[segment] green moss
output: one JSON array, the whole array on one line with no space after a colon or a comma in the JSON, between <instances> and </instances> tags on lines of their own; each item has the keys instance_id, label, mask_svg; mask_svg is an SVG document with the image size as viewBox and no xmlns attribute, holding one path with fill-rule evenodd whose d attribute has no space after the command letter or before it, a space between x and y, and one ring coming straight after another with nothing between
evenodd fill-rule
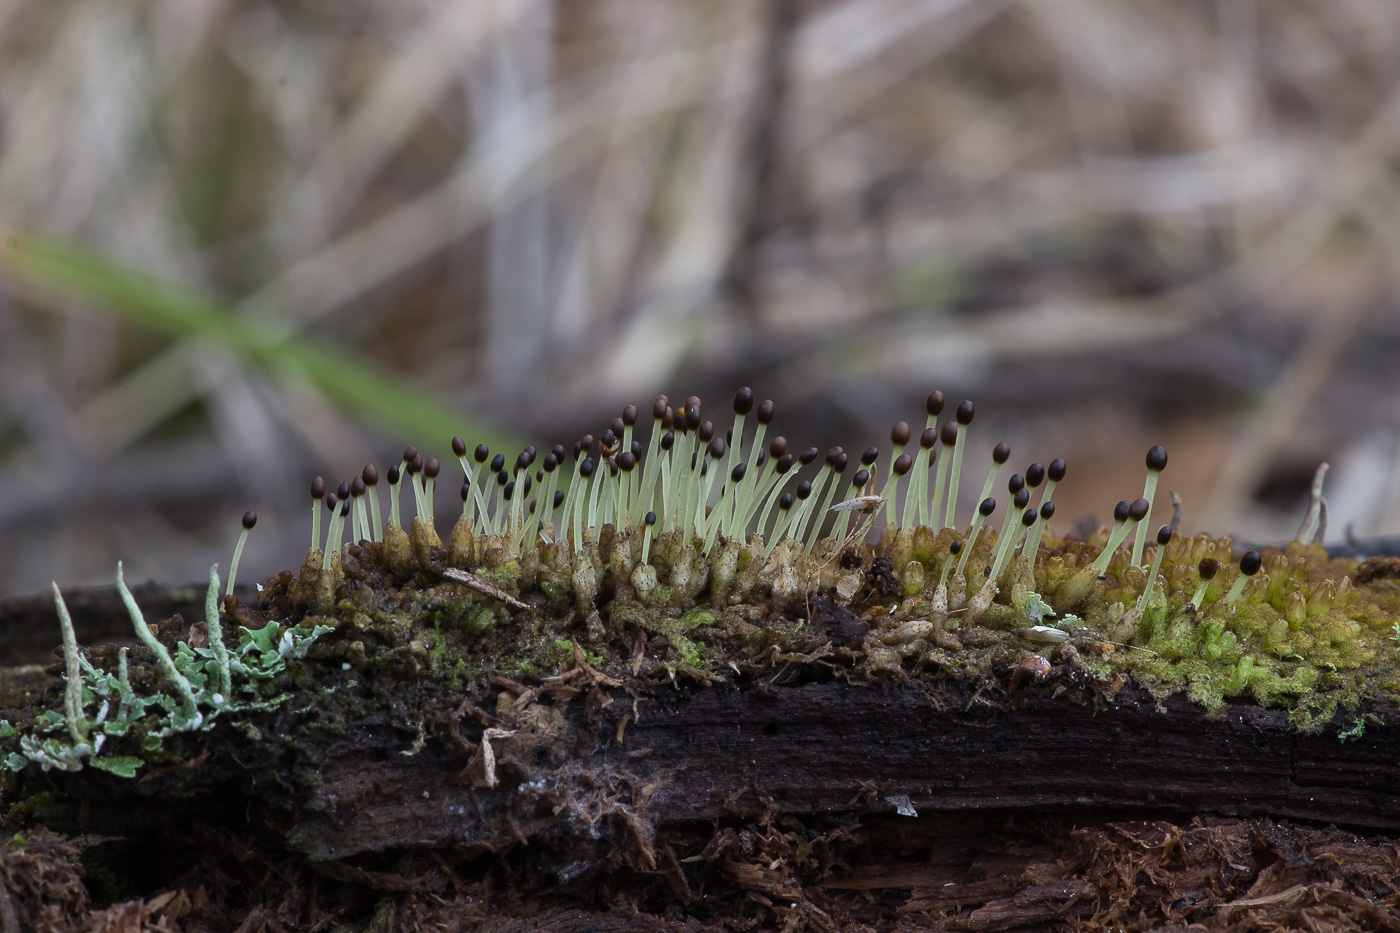
<instances>
[{"instance_id":1,"label":"green moss","mask_svg":"<svg viewBox=\"0 0 1400 933\"><path fill-rule=\"evenodd\" d=\"M433 663L435 669L440 667L447 655L447 644L442 632L441 612L434 612L433 617L433 638L427 654Z\"/></svg>"},{"instance_id":2,"label":"green moss","mask_svg":"<svg viewBox=\"0 0 1400 933\"><path fill-rule=\"evenodd\" d=\"M515 560L509 560L493 566L489 565L478 568L474 571L479 577L488 583L508 592L520 592L520 576L521 570L519 562Z\"/></svg>"},{"instance_id":3,"label":"green moss","mask_svg":"<svg viewBox=\"0 0 1400 933\"><path fill-rule=\"evenodd\" d=\"M574 657L574 642L566 638L557 638L554 643L558 653L559 661L566 666L572 664ZM602 665L605 659L602 655L585 649L581 649L585 662L594 666ZM535 667L527 661L517 662L517 669L527 667L533 671Z\"/></svg>"}]
</instances>

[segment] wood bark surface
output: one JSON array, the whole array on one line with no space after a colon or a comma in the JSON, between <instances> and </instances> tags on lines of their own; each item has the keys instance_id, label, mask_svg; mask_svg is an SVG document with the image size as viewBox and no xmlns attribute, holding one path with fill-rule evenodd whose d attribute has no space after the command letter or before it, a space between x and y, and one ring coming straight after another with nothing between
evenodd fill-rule
<instances>
[{"instance_id":1,"label":"wood bark surface","mask_svg":"<svg viewBox=\"0 0 1400 933\"><path fill-rule=\"evenodd\" d=\"M1363 830L1400 830L1400 736L1385 727L1342 742L1335 728L1305 736L1290 727L1283 712L1233 705L1208 721L1197 706L1179 697L1161 703L1131 687L1097 707L1054 694L1053 681L1008 696L998 687L864 686L830 682L784 686L758 681L675 691L644 700L595 692L570 701L552 735L540 731L519 757L500 749L495 788L469 786L462 777L471 757L431 746L411 756L411 736L381 728L377 742L352 748L324 763L321 782L293 834L294 844L315 860L410 846L498 849L559 827L561 812L585 811L589 794L600 794L650 826L777 814L896 813L902 796L924 821L955 811L1110 813L1151 819L1163 814L1253 815L1332 823ZM567 750L545 763L541 746Z\"/></svg>"}]
</instances>

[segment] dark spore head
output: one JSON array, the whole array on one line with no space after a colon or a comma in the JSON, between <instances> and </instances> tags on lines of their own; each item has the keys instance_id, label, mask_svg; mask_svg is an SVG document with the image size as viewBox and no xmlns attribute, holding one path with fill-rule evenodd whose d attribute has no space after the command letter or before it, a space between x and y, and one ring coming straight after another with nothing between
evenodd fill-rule
<instances>
[{"instance_id":1,"label":"dark spore head","mask_svg":"<svg viewBox=\"0 0 1400 933\"><path fill-rule=\"evenodd\" d=\"M712 422L705 421L698 426L697 435L698 439L703 443L708 443L715 435L715 428Z\"/></svg>"},{"instance_id":2,"label":"dark spore head","mask_svg":"<svg viewBox=\"0 0 1400 933\"><path fill-rule=\"evenodd\" d=\"M441 467L439 461L435 458L430 458L423 464L423 472L426 479L434 479L439 475Z\"/></svg>"},{"instance_id":3,"label":"dark spore head","mask_svg":"<svg viewBox=\"0 0 1400 933\"><path fill-rule=\"evenodd\" d=\"M771 457L776 460L784 456L788 450L788 442L786 438L782 436L776 436L768 443L768 452Z\"/></svg>"},{"instance_id":4,"label":"dark spore head","mask_svg":"<svg viewBox=\"0 0 1400 933\"><path fill-rule=\"evenodd\" d=\"M991 516L995 510L996 506L996 500L992 497L986 497L979 505L979 514L985 518Z\"/></svg>"},{"instance_id":5,"label":"dark spore head","mask_svg":"<svg viewBox=\"0 0 1400 933\"><path fill-rule=\"evenodd\" d=\"M668 431L661 437L659 445L662 451L668 451L672 449L675 439L675 435L674 431Z\"/></svg>"},{"instance_id":6,"label":"dark spore head","mask_svg":"<svg viewBox=\"0 0 1400 933\"><path fill-rule=\"evenodd\" d=\"M815 447L810 447L799 455L798 460L802 466L806 466L815 461L821 452Z\"/></svg>"},{"instance_id":7,"label":"dark spore head","mask_svg":"<svg viewBox=\"0 0 1400 933\"><path fill-rule=\"evenodd\" d=\"M956 556L960 554L963 548L963 542L960 540L954 540L949 547L950 556Z\"/></svg>"},{"instance_id":8,"label":"dark spore head","mask_svg":"<svg viewBox=\"0 0 1400 933\"><path fill-rule=\"evenodd\" d=\"M1239 563L1239 567L1241 574L1248 576L1252 576L1258 573L1262 566L1262 556L1260 552L1256 550L1248 550L1242 556Z\"/></svg>"},{"instance_id":9,"label":"dark spore head","mask_svg":"<svg viewBox=\"0 0 1400 933\"><path fill-rule=\"evenodd\" d=\"M633 426L637 423L639 416L639 411L636 405L630 404L624 407L622 414L622 419L624 427Z\"/></svg>"},{"instance_id":10,"label":"dark spore head","mask_svg":"<svg viewBox=\"0 0 1400 933\"><path fill-rule=\"evenodd\" d=\"M941 430L941 439L943 446L952 447L956 445L958 437L958 426L956 422L952 421L947 421L943 423Z\"/></svg>"},{"instance_id":11,"label":"dark spore head","mask_svg":"<svg viewBox=\"0 0 1400 933\"><path fill-rule=\"evenodd\" d=\"M748 387L741 387L736 393L733 400L733 406L734 410L737 415L746 415L752 410L754 403L754 395L752 389Z\"/></svg>"},{"instance_id":12,"label":"dark spore head","mask_svg":"<svg viewBox=\"0 0 1400 933\"><path fill-rule=\"evenodd\" d=\"M1171 540L1173 536L1173 531L1170 525L1162 525L1158 530L1156 538L1158 546L1166 546Z\"/></svg>"},{"instance_id":13,"label":"dark spore head","mask_svg":"<svg viewBox=\"0 0 1400 933\"><path fill-rule=\"evenodd\" d=\"M866 469L860 469L854 475L852 479L852 486L858 489L862 488L870 481L870 471Z\"/></svg>"},{"instance_id":14,"label":"dark spore head","mask_svg":"<svg viewBox=\"0 0 1400 933\"><path fill-rule=\"evenodd\" d=\"M377 485L378 479L378 471L374 464L366 464L361 473L361 477L367 487L373 488Z\"/></svg>"},{"instance_id":15,"label":"dark spore head","mask_svg":"<svg viewBox=\"0 0 1400 933\"><path fill-rule=\"evenodd\" d=\"M250 530L256 525L257 519L257 515L255 511L249 510L242 517L242 527L246 530Z\"/></svg>"},{"instance_id":16,"label":"dark spore head","mask_svg":"<svg viewBox=\"0 0 1400 933\"><path fill-rule=\"evenodd\" d=\"M595 461L591 456L585 458L579 465L579 475L584 478L591 477L595 469Z\"/></svg>"},{"instance_id":17,"label":"dark spore head","mask_svg":"<svg viewBox=\"0 0 1400 933\"><path fill-rule=\"evenodd\" d=\"M904 421L897 421L892 428L890 433L890 437L893 444L900 446L906 445L912 437L910 425Z\"/></svg>"},{"instance_id":18,"label":"dark spore head","mask_svg":"<svg viewBox=\"0 0 1400 933\"><path fill-rule=\"evenodd\" d=\"M677 420L675 411L668 406L666 409L664 416L661 420L661 428L667 431L672 430L676 425Z\"/></svg>"},{"instance_id":19,"label":"dark spore head","mask_svg":"<svg viewBox=\"0 0 1400 933\"><path fill-rule=\"evenodd\" d=\"M794 495L791 493L783 493L779 500L778 504L780 509L786 511L792 507L794 500Z\"/></svg>"},{"instance_id":20,"label":"dark spore head","mask_svg":"<svg viewBox=\"0 0 1400 933\"><path fill-rule=\"evenodd\" d=\"M1007 487L1009 492L1014 495L1018 491L1026 487L1025 478L1021 473L1016 473L1011 475L1008 480Z\"/></svg>"},{"instance_id":21,"label":"dark spore head","mask_svg":"<svg viewBox=\"0 0 1400 933\"><path fill-rule=\"evenodd\" d=\"M496 473L496 477L497 485L503 487L511 481L509 472L503 469Z\"/></svg>"},{"instance_id":22,"label":"dark spore head","mask_svg":"<svg viewBox=\"0 0 1400 933\"><path fill-rule=\"evenodd\" d=\"M351 504L349 500L345 500L340 503L340 514L342 518L348 515L350 510Z\"/></svg>"},{"instance_id":23,"label":"dark spore head","mask_svg":"<svg viewBox=\"0 0 1400 933\"><path fill-rule=\"evenodd\" d=\"M512 499L516 485L514 481L508 481L503 488L503 496L504 500L509 501Z\"/></svg>"},{"instance_id":24,"label":"dark spore head","mask_svg":"<svg viewBox=\"0 0 1400 933\"><path fill-rule=\"evenodd\" d=\"M1163 470L1167 464L1168 456L1165 447L1159 445L1155 445L1147 452L1146 459L1146 465L1149 471L1158 472Z\"/></svg>"},{"instance_id":25,"label":"dark spore head","mask_svg":"<svg viewBox=\"0 0 1400 933\"><path fill-rule=\"evenodd\" d=\"M473 452L473 456L476 463L480 464L485 463L490 455L489 447L486 444L482 443L477 445Z\"/></svg>"},{"instance_id":26,"label":"dark spore head","mask_svg":"<svg viewBox=\"0 0 1400 933\"><path fill-rule=\"evenodd\" d=\"M407 446L403 452L402 458L404 463L409 463L418 457L418 452L415 446Z\"/></svg>"},{"instance_id":27,"label":"dark spore head","mask_svg":"<svg viewBox=\"0 0 1400 933\"><path fill-rule=\"evenodd\" d=\"M772 400L764 400L757 406L756 420L759 425L767 425L771 423L775 416L775 407Z\"/></svg>"},{"instance_id":28,"label":"dark spore head","mask_svg":"<svg viewBox=\"0 0 1400 933\"><path fill-rule=\"evenodd\" d=\"M467 450L465 442L460 436L453 436L451 440L451 446L454 456L465 457Z\"/></svg>"},{"instance_id":29,"label":"dark spore head","mask_svg":"<svg viewBox=\"0 0 1400 933\"><path fill-rule=\"evenodd\" d=\"M1028 487L1033 488L1037 488L1044 480L1046 473L1045 467L1038 462L1029 465L1025 473L1025 481Z\"/></svg>"},{"instance_id":30,"label":"dark spore head","mask_svg":"<svg viewBox=\"0 0 1400 933\"><path fill-rule=\"evenodd\" d=\"M993 448L992 459L995 464L1000 465L1006 463L1009 458L1011 451L1010 445L1005 442L1000 442Z\"/></svg>"},{"instance_id":31,"label":"dark spore head","mask_svg":"<svg viewBox=\"0 0 1400 933\"><path fill-rule=\"evenodd\" d=\"M878 447L870 447L863 452L860 459L862 466L869 467L876 463L880 452Z\"/></svg>"},{"instance_id":32,"label":"dark spore head","mask_svg":"<svg viewBox=\"0 0 1400 933\"><path fill-rule=\"evenodd\" d=\"M408 465L411 474L415 474L419 473L424 469L425 461L421 454L416 455Z\"/></svg>"},{"instance_id":33,"label":"dark spore head","mask_svg":"<svg viewBox=\"0 0 1400 933\"><path fill-rule=\"evenodd\" d=\"M1113 516L1115 522L1123 522L1128 520L1132 503L1127 500L1121 500L1114 506Z\"/></svg>"},{"instance_id":34,"label":"dark spore head","mask_svg":"<svg viewBox=\"0 0 1400 933\"><path fill-rule=\"evenodd\" d=\"M514 468L516 472L528 469L534 458L533 449L527 448L518 455Z\"/></svg>"},{"instance_id":35,"label":"dark spore head","mask_svg":"<svg viewBox=\"0 0 1400 933\"><path fill-rule=\"evenodd\" d=\"M581 452L586 453L591 452L595 442L594 436L590 434L586 434L578 441Z\"/></svg>"},{"instance_id":36,"label":"dark spore head","mask_svg":"<svg viewBox=\"0 0 1400 933\"><path fill-rule=\"evenodd\" d=\"M796 492L798 499L805 500L810 497L812 490L812 485L810 481L803 480L797 487Z\"/></svg>"},{"instance_id":37,"label":"dark spore head","mask_svg":"<svg viewBox=\"0 0 1400 933\"><path fill-rule=\"evenodd\" d=\"M326 485L322 476L315 476L310 485L310 493L312 498L319 501L325 494Z\"/></svg>"},{"instance_id":38,"label":"dark spore head","mask_svg":"<svg viewBox=\"0 0 1400 933\"><path fill-rule=\"evenodd\" d=\"M555 509L561 507L565 499L565 494L564 490L556 490L554 494L552 507Z\"/></svg>"},{"instance_id":39,"label":"dark spore head","mask_svg":"<svg viewBox=\"0 0 1400 933\"><path fill-rule=\"evenodd\" d=\"M555 456L557 464L562 464L565 460L567 452L565 447L561 444L556 444L551 449L551 453Z\"/></svg>"},{"instance_id":40,"label":"dark spore head","mask_svg":"<svg viewBox=\"0 0 1400 933\"><path fill-rule=\"evenodd\" d=\"M652 415L655 420L661 420L665 418L669 405L669 399L665 394L661 394L655 397L653 404Z\"/></svg>"},{"instance_id":41,"label":"dark spore head","mask_svg":"<svg viewBox=\"0 0 1400 933\"><path fill-rule=\"evenodd\" d=\"M933 448L938 441L938 429L930 427L926 429L921 433L919 441L921 448L927 450Z\"/></svg>"},{"instance_id":42,"label":"dark spore head","mask_svg":"<svg viewBox=\"0 0 1400 933\"><path fill-rule=\"evenodd\" d=\"M907 474L912 467L912 458L909 454L905 453L897 457L892 466L893 473L897 476L903 476Z\"/></svg>"},{"instance_id":43,"label":"dark spore head","mask_svg":"<svg viewBox=\"0 0 1400 933\"><path fill-rule=\"evenodd\" d=\"M1057 458L1051 461L1047 469L1047 475L1049 479L1057 483L1064 479L1067 469L1067 465L1063 459Z\"/></svg>"},{"instance_id":44,"label":"dark spore head","mask_svg":"<svg viewBox=\"0 0 1400 933\"><path fill-rule=\"evenodd\" d=\"M1139 522L1146 518L1150 511L1151 505L1145 498L1139 498L1132 503L1129 510L1129 518L1135 522Z\"/></svg>"},{"instance_id":45,"label":"dark spore head","mask_svg":"<svg viewBox=\"0 0 1400 933\"><path fill-rule=\"evenodd\" d=\"M333 512L340 500L333 491L327 494L324 500L325 507L329 510Z\"/></svg>"},{"instance_id":46,"label":"dark spore head","mask_svg":"<svg viewBox=\"0 0 1400 933\"><path fill-rule=\"evenodd\" d=\"M532 477L530 473L526 472L523 476L523 480L517 482L523 482L522 492L522 496L527 495L530 493L532 485Z\"/></svg>"},{"instance_id":47,"label":"dark spore head","mask_svg":"<svg viewBox=\"0 0 1400 933\"><path fill-rule=\"evenodd\" d=\"M365 495L367 488L362 477L357 476L352 479L350 486L350 492L352 496L357 498Z\"/></svg>"},{"instance_id":48,"label":"dark spore head","mask_svg":"<svg viewBox=\"0 0 1400 933\"><path fill-rule=\"evenodd\" d=\"M552 473L559 465L559 458L552 452L543 459L542 468L545 473Z\"/></svg>"},{"instance_id":49,"label":"dark spore head","mask_svg":"<svg viewBox=\"0 0 1400 933\"><path fill-rule=\"evenodd\" d=\"M600 437L600 445L604 448L612 448L617 444L618 438L618 433L610 427L603 431Z\"/></svg>"},{"instance_id":50,"label":"dark spore head","mask_svg":"<svg viewBox=\"0 0 1400 933\"><path fill-rule=\"evenodd\" d=\"M774 470L777 475L785 475L792 467L796 460L793 454L789 452L779 457L774 464Z\"/></svg>"},{"instance_id":51,"label":"dark spore head","mask_svg":"<svg viewBox=\"0 0 1400 933\"><path fill-rule=\"evenodd\" d=\"M973 402L969 400L963 400L958 405L955 412L955 416L957 423L965 426L971 423L973 419L975 410Z\"/></svg>"},{"instance_id":52,"label":"dark spore head","mask_svg":"<svg viewBox=\"0 0 1400 933\"><path fill-rule=\"evenodd\" d=\"M1017 509L1022 509L1026 507L1030 498L1030 491L1024 487L1016 491L1013 497L1013 507Z\"/></svg>"},{"instance_id":53,"label":"dark spore head","mask_svg":"<svg viewBox=\"0 0 1400 933\"><path fill-rule=\"evenodd\" d=\"M336 489L337 501L344 501L348 499L350 495L350 483L347 481L342 481Z\"/></svg>"},{"instance_id":54,"label":"dark spore head","mask_svg":"<svg viewBox=\"0 0 1400 933\"><path fill-rule=\"evenodd\" d=\"M944 395L941 391L935 390L930 392L926 399L926 411L928 415L937 417L943 411L945 404L945 399Z\"/></svg>"},{"instance_id":55,"label":"dark spore head","mask_svg":"<svg viewBox=\"0 0 1400 933\"><path fill-rule=\"evenodd\" d=\"M617 458L617 464L619 468L625 472L629 472L635 468L637 461L636 457L630 450L622 452Z\"/></svg>"},{"instance_id":56,"label":"dark spore head","mask_svg":"<svg viewBox=\"0 0 1400 933\"><path fill-rule=\"evenodd\" d=\"M742 481L745 475L747 468L746 462L740 461L731 469L730 481L736 484Z\"/></svg>"},{"instance_id":57,"label":"dark spore head","mask_svg":"<svg viewBox=\"0 0 1400 933\"><path fill-rule=\"evenodd\" d=\"M471 496L471 485L469 480L463 482L460 491L460 495L463 502L467 502Z\"/></svg>"},{"instance_id":58,"label":"dark spore head","mask_svg":"<svg viewBox=\"0 0 1400 933\"><path fill-rule=\"evenodd\" d=\"M387 472L386 476L388 483L392 486L397 485L401 477L401 473L398 465L396 464L391 466Z\"/></svg>"},{"instance_id":59,"label":"dark spore head","mask_svg":"<svg viewBox=\"0 0 1400 933\"><path fill-rule=\"evenodd\" d=\"M630 449L635 459L640 462L642 456L645 449L639 440L633 440Z\"/></svg>"},{"instance_id":60,"label":"dark spore head","mask_svg":"<svg viewBox=\"0 0 1400 933\"><path fill-rule=\"evenodd\" d=\"M1047 521L1052 518L1055 512L1055 506L1053 501L1045 501L1040 508L1040 515L1043 520Z\"/></svg>"},{"instance_id":61,"label":"dark spore head","mask_svg":"<svg viewBox=\"0 0 1400 933\"><path fill-rule=\"evenodd\" d=\"M1025 527L1029 527L1034 524L1038 516L1037 510L1033 508L1026 508L1022 516L1021 522Z\"/></svg>"},{"instance_id":62,"label":"dark spore head","mask_svg":"<svg viewBox=\"0 0 1400 933\"><path fill-rule=\"evenodd\" d=\"M724 456L726 451L726 445L723 438L715 437L710 440L708 447L708 452L711 458L718 460Z\"/></svg>"},{"instance_id":63,"label":"dark spore head","mask_svg":"<svg viewBox=\"0 0 1400 933\"><path fill-rule=\"evenodd\" d=\"M644 517L644 521L647 526L651 526L655 525L657 518L655 511L648 511Z\"/></svg>"},{"instance_id":64,"label":"dark spore head","mask_svg":"<svg viewBox=\"0 0 1400 933\"><path fill-rule=\"evenodd\" d=\"M492 459L490 465L490 471L497 473L504 469L505 463L505 458L503 453L497 453Z\"/></svg>"}]
</instances>

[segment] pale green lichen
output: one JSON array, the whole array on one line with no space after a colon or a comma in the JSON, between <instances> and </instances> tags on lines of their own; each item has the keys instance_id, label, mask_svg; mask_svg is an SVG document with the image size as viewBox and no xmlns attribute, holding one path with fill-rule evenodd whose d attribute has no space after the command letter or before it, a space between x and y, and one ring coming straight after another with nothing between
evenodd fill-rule
<instances>
[{"instance_id":1,"label":"pale green lichen","mask_svg":"<svg viewBox=\"0 0 1400 933\"><path fill-rule=\"evenodd\" d=\"M120 648L116 674L97 669L80 653L61 593L54 587L55 603L62 629L67 678L63 711L45 710L24 730L0 720L0 738L18 738L18 750L8 755L5 765L17 772L34 763L46 770L78 771L87 764L120 777L133 778L146 759L136 754L99 755L108 739L122 739L135 732L140 732L140 749L148 754L159 750L164 739L180 733L211 730L220 716L278 707L290 695L276 692L271 683L284 670L287 658L303 658L309 645L330 629L325 626L283 628L274 621L261 629L240 628L238 653L228 654L217 615L218 568L211 568L206 608L210 646L195 648L181 641L173 655L154 637L123 580L119 564L117 584L138 639L151 651L174 692L138 697L130 682L126 647ZM97 707L91 718L86 710Z\"/></svg>"}]
</instances>

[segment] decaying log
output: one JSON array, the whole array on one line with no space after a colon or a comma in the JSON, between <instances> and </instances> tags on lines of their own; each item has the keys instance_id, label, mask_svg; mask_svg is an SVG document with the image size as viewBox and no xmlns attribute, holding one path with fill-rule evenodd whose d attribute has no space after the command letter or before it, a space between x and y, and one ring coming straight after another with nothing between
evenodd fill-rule
<instances>
[{"instance_id":1,"label":"decaying log","mask_svg":"<svg viewBox=\"0 0 1400 933\"><path fill-rule=\"evenodd\" d=\"M1188 700L1173 697L1161 704L1131 686L1097 707L1053 694L1053 681L1009 696L953 685L931 693L928 688L752 682L670 692L637 701L617 693L601 703L581 695L567 704L564 715L494 750L502 778L494 788L473 786L461 776L471 756L432 745L410 756L411 737L390 730L321 764L321 781L291 836L293 846L317 860L412 846L499 850L540 833L559 834L569 821L604 817L599 800L647 827L775 813L794 816L913 812L926 821L954 811L1111 813L1148 818L1166 814L1258 815L1330 823L1366 830L1400 830L1400 736L1384 727L1343 743L1334 729L1301 736L1281 712L1234 705L1209 722Z\"/></svg>"}]
</instances>

